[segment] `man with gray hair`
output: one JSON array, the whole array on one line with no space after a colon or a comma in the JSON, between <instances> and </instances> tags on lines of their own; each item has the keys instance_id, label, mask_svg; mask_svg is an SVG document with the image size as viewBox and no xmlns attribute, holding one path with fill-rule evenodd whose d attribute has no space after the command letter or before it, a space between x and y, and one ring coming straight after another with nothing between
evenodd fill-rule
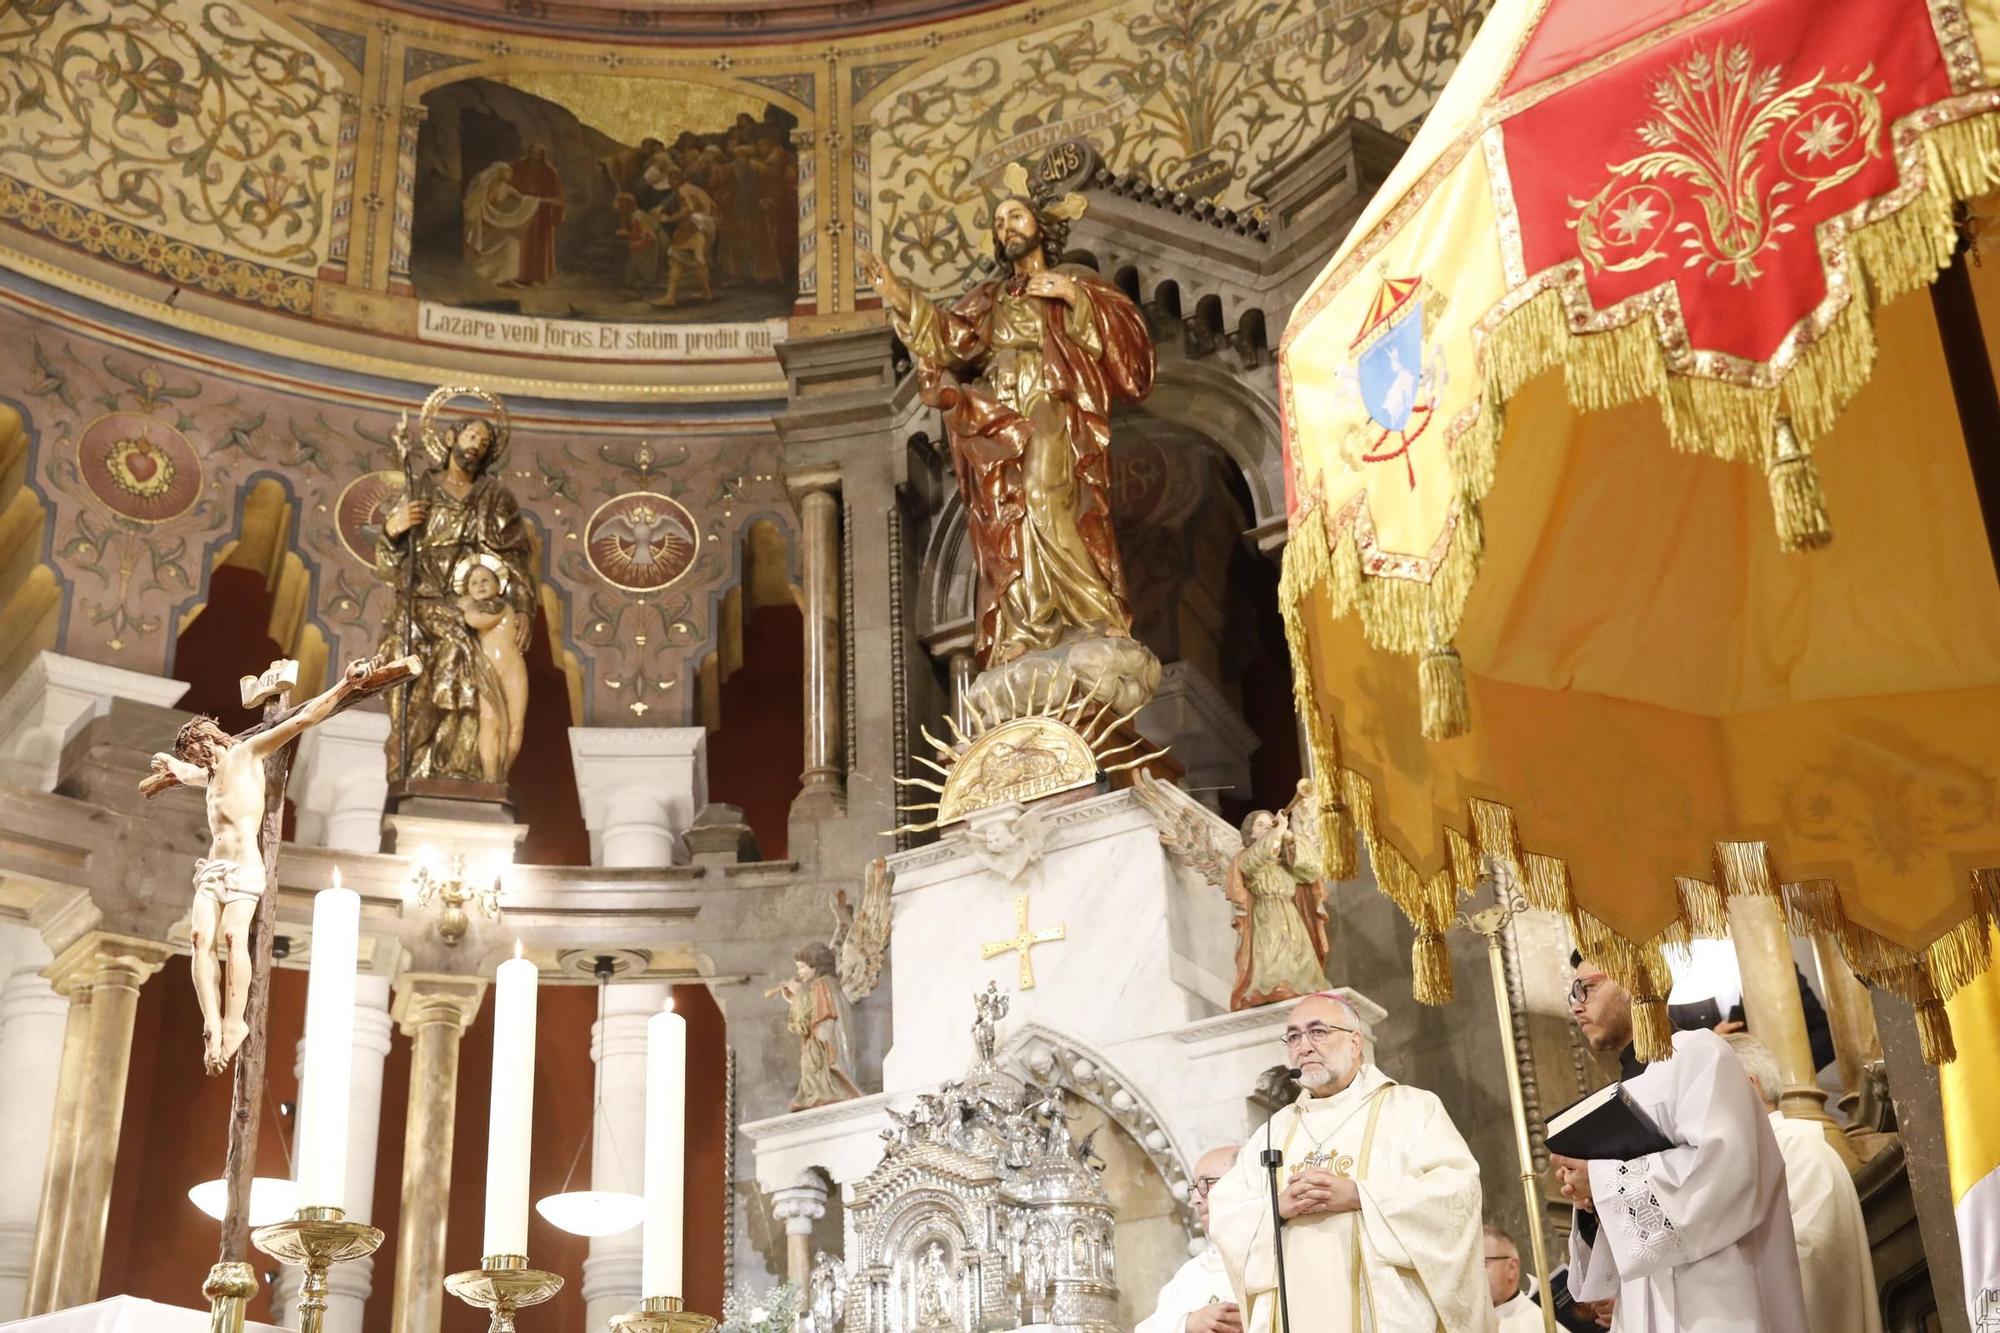
<instances>
[{"instance_id":1,"label":"man with gray hair","mask_svg":"<svg viewBox=\"0 0 2000 1333\"><path fill-rule=\"evenodd\" d=\"M1478 1167L1437 1096L1395 1082L1366 1060L1364 1027L1352 1007L1336 993L1323 992L1300 999L1291 1007L1283 1037L1285 1061L1303 1091L1256 1134L1210 1197L1210 1230L1242 1308L1244 1333L1326 1333L1445 1329L1455 1333L1485 1333L1493 1327L1492 1301L1480 1265L1481 1192ZM1269 1147L1280 1159L1278 1213L1283 1229L1275 1231L1269 1180L1258 1150ZM1283 1242L1286 1317L1280 1319L1277 1240Z\"/></svg>"},{"instance_id":2,"label":"man with gray hair","mask_svg":"<svg viewBox=\"0 0 2000 1333\"><path fill-rule=\"evenodd\" d=\"M1213 1244L1204 1243L1200 1253L1187 1260L1161 1291L1153 1314L1138 1324L1135 1333L1243 1333L1241 1311L1232 1297L1229 1276ZM1234 1166L1240 1150L1234 1145L1210 1149L1197 1160L1191 1194L1194 1209L1205 1232L1209 1226L1208 1198L1213 1186Z\"/></svg>"},{"instance_id":3,"label":"man with gray hair","mask_svg":"<svg viewBox=\"0 0 2000 1333\"><path fill-rule=\"evenodd\" d=\"M1816 1121L1788 1118L1777 1109L1784 1082L1775 1058L1766 1045L1753 1036L1738 1032L1725 1037L1764 1104L1781 1153L1807 1312L1806 1333L1882 1333L1880 1306L1863 1215L1852 1176Z\"/></svg>"}]
</instances>

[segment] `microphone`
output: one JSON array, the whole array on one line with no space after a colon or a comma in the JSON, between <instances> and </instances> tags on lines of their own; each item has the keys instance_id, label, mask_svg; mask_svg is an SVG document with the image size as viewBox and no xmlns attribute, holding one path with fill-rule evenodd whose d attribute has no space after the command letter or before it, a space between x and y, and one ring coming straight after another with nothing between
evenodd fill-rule
<instances>
[{"instance_id":1,"label":"microphone","mask_svg":"<svg viewBox=\"0 0 2000 1333\"><path fill-rule=\"evenodd\" d=\"M1278 1173L1283 1163L1283 1153L1274 1146L1272 1140L1272 1121L1267 1119L1265 1148L1260 1155L1260 1162L1267 1174L1272 1214L1274 1255L1276 1264L1279 1333L1290 1333L1288 1297L1283 1240L1283 1218L1280 1209ZM1297 1067L1289 1067L1284 1070L1288 1079L1295 1081L1301 1078L1303 1070Z\"/></svg>"}]
</instances>

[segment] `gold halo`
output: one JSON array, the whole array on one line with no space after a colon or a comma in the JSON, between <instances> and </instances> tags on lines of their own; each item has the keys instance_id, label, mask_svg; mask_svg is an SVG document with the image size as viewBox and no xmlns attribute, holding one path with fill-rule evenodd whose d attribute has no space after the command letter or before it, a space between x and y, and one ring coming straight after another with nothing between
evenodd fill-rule
<instances>
[{"instance_id":1,"label":"gold halo","mask_svg":"<svg viewBox=\"0 0 2000 1333\"><path fill-rule=\"evenodd\" d=\"M434 463L442 464L447 460L448 446L435 429L435 420L439 410L445 403L462 398L475 398L486 404L493 413L494 440L487 462L488 467L497 467L504 462L510 435L509 418L503 402L498 395L477 386L440 386L428 396L420 412L419 437Z\"/></svg>"},{"instance_id":2,"label":"gold halo","mask_svg":"<svg viewBox=\"0 0 2000 1333\"><path fill-rule=\"evenodd\" d=\"M510 571L499 558L489 553L480 552L468 554L461 559L452 571L451 585L454 592L461 595L465 593L470 572L475 567L484 567L494 574L499 584L499 595L505 599L511 583Z\"/></svg>"}]
</instances>

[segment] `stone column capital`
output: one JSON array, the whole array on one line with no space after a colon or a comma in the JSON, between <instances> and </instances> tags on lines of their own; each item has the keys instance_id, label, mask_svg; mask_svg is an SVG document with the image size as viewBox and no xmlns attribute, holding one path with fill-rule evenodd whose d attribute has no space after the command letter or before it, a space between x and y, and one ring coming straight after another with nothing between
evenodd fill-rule
<instances>
[{"instance_id":1,"label":"stone column capital","mask_svg":"<svg viewBox=\"0 0 2000 1333\"><path fill-rule=\"evenodd\" d=\"M44 791L54 788L64 747L92 718L103 715L117 697L171 708L187 690L187 683L43 650L0 697L0 780Z\"/></svg>"},{"instance_id":2,"label":"stone column capital","mask_svg":"<svg viewBox=\"0 0 2000 1333\"><path fill-rule=\"evenodd\" d=\"M122 986L136 990L178 952L174 947L157 941L105 931L89 931L75 940L42 972L57 993L68 996L104 985Z\"/></svg>"},{"instance_id":3,"label":"stone column capital","mask_svg":"<svg viewBox=\"0 0 2000 1333\"><path fill-rule=\"evenodd\" d=\"M404 1035L415 1037L421 1028L442 1024L451 1026L461 1033L476 1017L488 984L484 977L429 973L405 973L395 984L390 1014Z\"/></svg>"},{"instance_id":4,"label":"stone column capital","mask_svg":"<svg viewBox=\"0 0 2000 1333\"><path fill-rule=\"evenodd\" d=\"M692 823L696 811L707 804L706 729L700 726L667 728L571 727L569 740L582 814L591 836L594 863L621 866L674 864L684 859L678 839Z\"/></svg>"},{"instance_id":5,"label":"stone column capital","mask_svg":"<svg viewBox=\"0 0 2000 1333\"><path fill-rule=\"evenodd\" d=\"M802 503L809 495L825 495L837 499L842 489L842 475L838 467L831 466L821 466L788 471L783 478L788 491L796 502Z\"/></svg>"},{"instance_id":6,"label":"stone column capital","mask_svg":"<svg viewBox=\"0 0 2000 1333\"><path fill-rule=\"evenodd\" d=\"M829 1192L824 1183L805 1177L798 1184L773 1190L773 1216L785 1223L787 1235L810 1235L813 1223L825 1215Z\"/></svg>"}]
</instances>

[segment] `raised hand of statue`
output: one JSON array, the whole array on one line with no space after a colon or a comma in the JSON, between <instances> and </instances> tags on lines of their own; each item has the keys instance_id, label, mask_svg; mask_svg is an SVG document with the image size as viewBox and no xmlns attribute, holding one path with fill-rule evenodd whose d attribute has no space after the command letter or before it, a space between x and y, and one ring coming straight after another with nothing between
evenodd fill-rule
<instances>
[{"instance_id":1,"label":"raised hand of statue","mask_svg":"<svg viewBox=\"0 0 2000 1333\"><path fill-rule=\"evenodd\" d=\"M911 303L908 290L902 282L889 272L881 258L870 250L862 249L859 254L864 274L872 286L890 308L906 319L910 315Z\"/></svg>"},{"instance_id":2,"label":"raised hand of statue","mask_svg":"<svg viewBox=\"0 0 2000 1333\"><path fill-rule=\"evenodd\" d=\"M384 530L389 537L397 538L426 521L429 511L429 502L406 497L392 506L384 521Z\"/></svg>"}]
</instances>

